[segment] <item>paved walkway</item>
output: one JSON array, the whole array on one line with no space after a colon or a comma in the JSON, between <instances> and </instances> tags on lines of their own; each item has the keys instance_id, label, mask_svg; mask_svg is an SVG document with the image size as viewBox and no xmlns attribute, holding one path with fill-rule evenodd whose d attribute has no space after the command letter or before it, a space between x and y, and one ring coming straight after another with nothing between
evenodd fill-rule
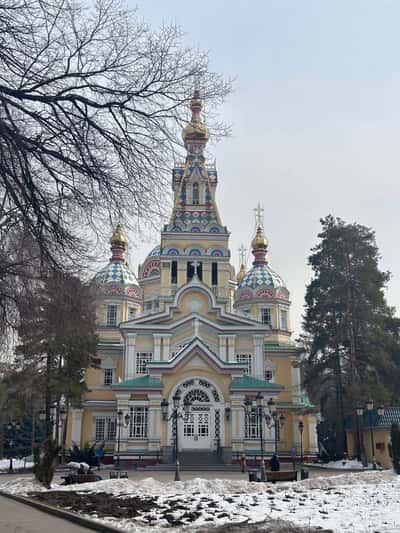
<instances>
[{"instance_id":1,"label":"paved walkway","mask_svg":"<svg viewBox=\"0 0 400 533\"><path fill-rule=\"evenodd\" d=\"M0 496L0 533L45 533L49 532L66 533L89 533L93 531L62 519L47 514L33 508L7 498Z\"/></svg>"}]
</instances>

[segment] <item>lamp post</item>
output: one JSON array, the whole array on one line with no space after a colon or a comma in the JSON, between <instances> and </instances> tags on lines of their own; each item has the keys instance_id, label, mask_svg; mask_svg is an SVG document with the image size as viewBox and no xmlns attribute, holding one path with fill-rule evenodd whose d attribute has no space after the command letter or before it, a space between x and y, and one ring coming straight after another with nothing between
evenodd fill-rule
<instances>
[{"instance_id":1,"label":"lamp post","mask_svg":"<svg viewBox=\"0 0 400 533\"><path fill-rule=\"evenodd\" d=\"M363 405L361 404L360 404L356 407L357 421L358 444L358 460L361 461L363 460L362 443L362 434L361 429L362 419L364 411ZM364 465L364 460L363 463Z\"/></svg>"},{"instance_id":2,"label":"lamp post","mask_svg":"<svg viewBox=\"0 0 400 533\"><path fill-rule=\"evenodd\" d=\"M303 454L303 439L304 423L301 419L298 424L298 428L300 433L300 447L301 451L300 456L301 460L301 464L303 464L303 459L304 461Z\"/></svg>"},{"instance_id":3,"label":"lamp post","mask_svg":"<svg viewBox=\"0 0 400 533\"><path fill-rule=\"evenodd\" d=\"M120 470L120 449L121 431L121 427L127 427L129 424L131 416L127 413L124 417L122 409L117 412L117 423L118 427L117 442L117 453L116 470Z\"/></svg>"},{"instance_id":4,"label":"lamp post","mask_svg":"<svg viewBox=\"0 0 400 533\"><path fill-rule=\"evenodd\" d=\"M258 428L258 432L260 440L260 481L265 481L266 477L264 455L264 446L263 423L264 418L269 427L273 418L273 413L272 409L275 404L274 400L271 398L268 402L268 409L266 409L263 397L259 391L255 399L255 406L252 400L248 398L244 401L244 405L246 416L249 418L254 411L256 413ZM275 454L277 450L277 444L275 444ZM279 416L277 419L279 425Z\"/></svg>"},{"instance_id":5,"label":"lamp post","mask_svg":"<svg viewBox=\"0 0 400 533\"><path fill-rule=\"evenodd\" d=\"M61 455L61 464L65 465L65 447L66 433L66 429L65 425L67 416L67 411L66 407L63 403L60 407L59 414L61 422L61 442L62 446Z\"/></svg>"},{"instance_id":6,"label":"lamp post","mask_svg":"<svg viewBox=\"0 0 400 533\"><path fill-rule=\"evenodd\" d=\"M375 452L375 447L373 431L372 422L372 412L374 407L374 403L372 399L366 401L365 407L368 413L368 422L370 430L370 437L372 456L372 465L374 470L376 470L377 466ZM385 411L384 406L380 405L377 409L377 416L383 416ZM357 414L360 418L363 416L364 410L361 405L356 408Z\"/></svg>"},{"instance_id":7,"label":"lamp post","mask_svg":"<svg viewBox=\"0 0 400 533\"><path fill-rule=\"evenodd\" d=\"M173 405L171 414L168 418L168 412L169 402L164 398L161 402L162 417L166 421L172 420L174 437L174 443L175 474L174 481L181 481L180 474L179 451L178 423L178 419L182 418L189 413L191 402L185 398L183 405L183 412L181 409L181 402L180 404L181 396L178 389L173 397Z\"/></svg>"},{"instance_id":8,"label":"lamp post","mask_svg":"<svg viewBox=\"0 0 400 533\"><path fill-rule=\"evenodd\" d=\"M12 473L13 471L13 456L12 449L15 443L16 434L21 428L19 421L11 421L7 424L7 428L8 432L12 432L12 436L9 439L10 456L9 459L9 472Z\"/></svg>"},{"instance_id":9,"label":"lamp post","mask_svg":"<svg viewBox=\"0 0 400 533\"><path fill-rule=\"evenodd\" d=\"M286 419L283 414L279 415L277 409L275 401L271 397L268 402L268 406L272 417L274 429L275 452L276 456L278 453L278 438L280 430L283 426Z\"/></svg>"}]
</instances>

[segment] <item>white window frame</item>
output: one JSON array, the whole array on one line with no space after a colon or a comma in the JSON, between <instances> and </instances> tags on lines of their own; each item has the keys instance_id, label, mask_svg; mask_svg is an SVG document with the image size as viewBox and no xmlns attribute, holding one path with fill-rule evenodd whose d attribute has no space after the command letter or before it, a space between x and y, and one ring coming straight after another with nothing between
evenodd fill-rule
<instances>
[{"instance_id":1,"label":"white window frame","mask_svg":"<svg viewBox=\"0 0 400 533\"><path fill-rule=\"evenodd\" d=\"M264 378L266 381L270 381L272 382L274 378L274 373L272 369L268 368L264 370ZM270 377L268 377L268 374L270 374Z\"/></svg>"},{"instance_id":2,"label":"white window frame","mask_svg":"<svg viewBox=\"0 0 400 533\"><path fill-rule=\"evenodd\" d=\"M96 442L109 441L116 441L116 435L117 421L116 416L96 416L94 423L94 438Z\"/></svg>"},{"instance_id":3,"label":"white window frame","mask_svg":"<svg viewBox=\"0 0 400 533\"><path fill-rule=\"evenodd\" d=\"M112 384L114 381L114 369L112 368L103 368L103 385L108 386L112 385Z\"/></svg>"},{"instance_id":4,"label":"white window frame","mask_svg":"<svg viewBox=\"0 0 400 533\"><path fill-rule=\"evenodd\" d=\"M236 356L236 360L238 363L245 364L247 367L247 371L245 371L246 375L252 375L253 365L253 355L249 353L237 353Z\"/></svg>"},{"instance_id":5,"label":"white window frame","mask_svg":"<svg viewBox=\"0 0 400 533\"><path fill-rule=\"evenodd\" d=\"M259 422L256 409L252 409L251 413L245 415L245 438L251 440L260 438L259 429Z\"/></svg>"},{"instance_id":6,"label":"white window frame","mask_svg":"<svg viewBox=\"0 0 400 533\"><path fill-rule=\"evenodd\" d=\"M118 323L118 304L114 303L108 303L106 307L106 325L110 327L117 327ZM115 316L112 316L111 310L115 311ZM112 318L116 320L114 320L110 319Z\"/></svg>"},{"instance_id":7,"label":"white window frame","mask_svg":"<svg viewBox=\"0 0 400 533\"><path fill-rule=\"evenodd\" d=\"M273 312L272 314L273 309L270 307L262 307L260 310L260 321L264 324L270 326L272 329L273 323ZM265 312L268 311L269 313L269 321L264 321L264 312Z\"/></svg>"},{"instance_id":8,"label":"white window frame","mask_svg":"<svg viewBox=\"0 0 400 533\"><path fill-rule=\"evenodd\" d=\"M136 355L136 374L143 375L148 374L147 365L147 363L152 361L153 359L153 352L137 352Z\"/></svg>"},{"instance_id":9,"label":"white window frame","mask_svg":"<svg viewBox=\"0 0 400 533\"><path fill-rule=\"evenodd\" d=\"M129 439L138 439L142 440L148 438L148 407L144 406L131 406L130 409L129 434Z\"/></svg>"},{"instance_id":10,"label":"white window frame","mask_svg":"<svg viewBox=\"0 0 400 533\"><path fill-rule=\"evenodd\" d=\"M286 308L280 308L280 329L283 331L289 331L289 320L288 309ZM286 324L284 328L284 326L282 317L282 313L285 313L285 318Z\"/></svg>"},{"instance_id":11,"label":"white window frame","mask_svg":"<svg viewBox=\"0 0 400 533\"><path fill-rule=\"evenodd\" d=\"M136 318L137 312L137 308L132 306L129 306L128 309L128 320L132 320Z\"/></svg>"}]
</instances>

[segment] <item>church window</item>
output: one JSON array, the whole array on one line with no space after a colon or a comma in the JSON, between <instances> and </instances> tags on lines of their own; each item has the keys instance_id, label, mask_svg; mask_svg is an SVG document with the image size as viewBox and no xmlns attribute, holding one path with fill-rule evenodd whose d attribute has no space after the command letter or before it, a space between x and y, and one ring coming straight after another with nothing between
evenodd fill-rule
<instances>
[{"instance_id":1,"label":"church window","mask_svg":"<svg viewBox=\"0 0 400 533\"><path fill-rule=\"evenodd\" d=\"M236 358L238 363L245 364L247 367L245 371L245 374L250 375L252 374L252 355L250 354L236 354Z\"/></svg>"},{"instance_id":2,"label":"church window","mask_svg":"<svg viewBox=\"0 0 400 533\"><path fill-rule=\"evenodd\" d=\"M281 329L287 331L288 329L288 323L287 314L287 310L283 309L282 308L280 312L281 322Z\"/></svg>"},{"instance_id":3,"label":"church window","mask_svg":"<svg viewBox=\"0 0 400 533\"><path fill-rule=\"evenodd\" d=\"M273 371L268 369L269 370L265 370L264 375L264 379L267 381L271 381L273 378Z\"/></svg>"},{"instance_id":4,"label":"church window","mask_svg":"<svg viewBox=\"0 0 400 533\"><path fill-rule=\"evenodd\" d=\"M153 356L152 352L138 352L136 356L136 374L146 374L148 373L147 364L152 361L153 357Z\"/></svg>"},{"instance_id":5,"label":"church window","mask_svg":"<svg viewBox=\"0 0 400 533\"><path fill-rule=\"evenodd\" d=\"M217 262L213 262L212 264L211 275L211 280L212 286L217 286L218 284L218 264Z\"/></svg>"},{"instance_id":6,"label":"church window","mask_svg":"<svg viewBox=\"0 0 400 533\"><path fill-rule=\"evenodd\" d=\"M106 385L110 385L113 383L114 373L113 369L111 368L105 368L104 371L104 375L103 384Z\"/></svg>"},{"instance_id":7,"label":"church window","mask_svg":"<svg viewBox=\"0 0 400 533\"><path fill-rule=\"evenodd\" d=\"M116 417L96 417L95 422L95 441L111 441L115 440L116 436Z\"/></svg>"},{"instance_id":8,"label":"church window","mask_svg":"<svg viewBox=\"0 0 400 533\"><path fill-rule=\"evenodd\" d=\"M259 423L257 414L256 410L252 410L251 413L247 414L245 417L245 438L250 439L258 439L259 437Z\"/></svg>"},{"instance_id":9,"label":"church window","mask_svg":"<svg viewBox=\"0 0 400 533\"><path fill-rule=\"evenodd\" d=\"M177 284L177 273L178 275L177 261L172 261L171 266L171 284Z\"/></svg>"},{"instance_id":10,"label":"church window","mask_svg":"<svg viewBox=\"0 0 400 533\"><path fill-rule=\"evenodd\" d=\"M187 264L187 281L189 281L194 277L195 269L195 264L196 262L196 267L197 275L201 281L202 279L202 263L200 262L192 261L188 261Z\"/></svg>"},{"instance_id":11,"label":"church window","mask_svg":"<svg viewBox=\"0 0 400 533\"><path fill-rule=\"evenodd\" d=\"M186 394L185 399L185 400L189 400L191 403L195 402L206 403L210 401L210 400L207 394L203 391L199 389L193 389Z\"/></svg>"},{"instance_id":12,"label":"church window","mask_svg":"<svg viewBox=\"0 0 400 533\"><path fill-rule=\"evenodd\" d=\"M139 439L142 438L146 438L148 433L148 407L131 407L130 412L129 435L130 438L135 438Z\"/></svg>"},{"instance_id":13,"label":"church window","mask_svg":"<svg viewBox=\"0 0 400 533\"><path fill-rule=\"evenodd\" d=\"M137 311L135 307L129 307L128 312L128 318L129 320L133 320L136 316L136 311Z\"/></svg>"},{"instance_id":14,"label":"church window","mask_svg":"<svg viewBox=\"0 0 400 533\"><path fill-rule=\"evenodd\" d=\"M145 307L146 311L151 312L153 307L153 302L149 301L151 302L147 302L145 305Z\"/></svg>"},{"instance_id":15,"label":"church window","mask_svg":"<svg viewBox=\"0 0 400 533\"><path fill-rule=\"evenodd\" d=\"M268 325L272 327L272 318L271 309L269 308L262 308L261 311L261 319L262 323Z\"/></svg>"},{"instance_id":16,"label":"church window","mask_svg":"<svg viewBox=\"0 0 400 533\"><path fill-rule=\"evenodd\" d=\"M117 305L113 304L109 304L111 305L107 305L107 314L106 318L107 322L107 326L116 326L117 324Z\"/></svg>"},{"instance_id":17,"label":"church window","mask_svg":"<svg viewBox=\"0 0 400 533\"><path fill-rule=\"evenodd\" d=\"M199 185L196 181L194 184L193 182L192 195L193 205L199 205Z\"/></svg>"}]
</instances>

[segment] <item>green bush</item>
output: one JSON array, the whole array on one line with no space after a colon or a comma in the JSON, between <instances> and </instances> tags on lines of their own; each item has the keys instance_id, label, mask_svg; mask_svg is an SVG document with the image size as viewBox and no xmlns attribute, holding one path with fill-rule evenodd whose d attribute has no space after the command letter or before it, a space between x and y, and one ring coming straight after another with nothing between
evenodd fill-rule
<instances>
[{"instance_id":1,"label":"green bush","mask_svg":"<svg viewBox=\"0 0 400 533\"><path fill-rule=\"evenodd\" d=\"M95 448L95 444L91 445L87 442L84 447L80 449L77 444L73 444L72 448L69 451L69 457L70 461L73 461L79 463L85 462L90 466L97 466L98 462L98 459L96 455Z\"/></svg>"},{"instance_id":2,"label":"green bush","mask_svg":"<svg viewBox=\"0 0 400 533\"><path fill-rule=\"evenodd\" d=\"M50 488L54 473L57 464L59 451L61 449L53 439L49 438L43 444L42 448L36 447L34 450L34 464L33 471L35 478L47 488Z\"/></svg>"}]
</instances>

